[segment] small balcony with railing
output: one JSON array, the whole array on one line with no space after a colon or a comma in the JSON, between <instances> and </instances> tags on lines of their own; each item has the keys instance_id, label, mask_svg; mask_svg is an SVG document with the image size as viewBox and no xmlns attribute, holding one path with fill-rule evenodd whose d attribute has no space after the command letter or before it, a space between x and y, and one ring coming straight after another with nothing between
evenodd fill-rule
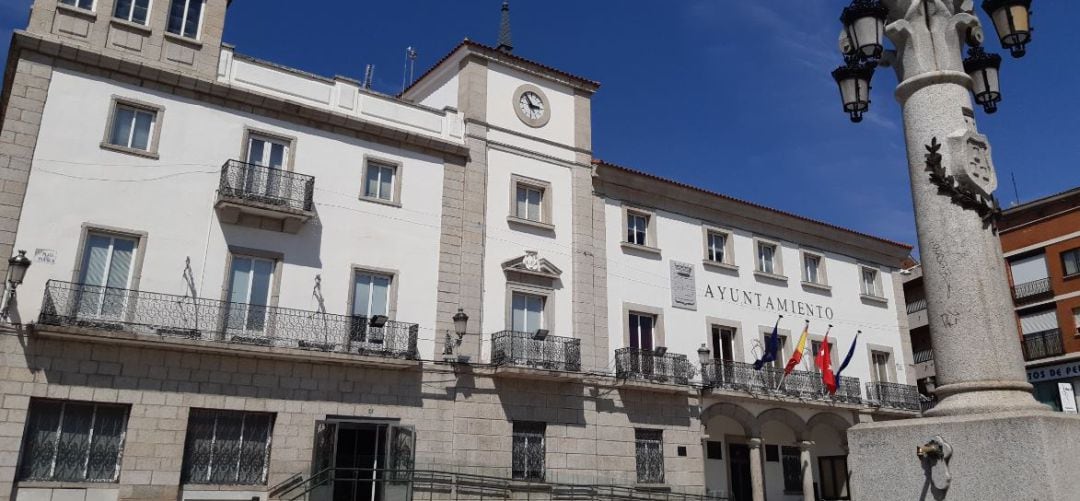
<instances>
[{"instance_id":1,"label":"small balcony with railing","mask_svg":"<svg viewBox=\"0 0 1080 501\"><path fill-rule=\"evenodd\" d=\"M1064 353L1062 339L1059 328L1022 335L1022 342L1023 353L1025 360L1030 361L1056 356Z\"/></svg>"},{"instance_id":2,"label":"small balcony with railing","mask_svg":"<svg viewBox=\"0 0 1080 501\"><path fill-rule=\"evenodd\" d=\"M146 344L150 341L184 350L273 355L278 358L320 358L393 368L418 367L418 325L390 320L383 316L368 317L340 315L286 308L219 301L210 299L73 283L50 280L47 284L36 330L42 334L118 343Z\"/></svg>"},{"instance_id":3,"label":"small balcony with railing","mask_svg":"<svg viewBox=\"0 0 1080 501\"><path fill-rule=\"evenodd\" d=\"M216 208L220 220L227 224L238 224L296 234L305 223L314 217L314 177L277 168L230 159L222 166Z\"/></svg>"},{"instance_id":4,"label":"small balcony with railing","mask_svg":"<svg viewBox=\"0 0 1080 501\"><path fill-rule=\"evenodd\" d=\"M581 375L581 347L579 339L549 335L542 331L534 332L502 331L492 335L491 340L492 346L491 361L497 368L495 374L510 377L546 379L579 379Z\"/></svg>"},{"instance_id":5,"label":"small balcony with railing","mask_svg":"<svg viewBox=\"0 0 1080 501\"><path fill-rule=\"evenodd\" d=\"M1025 304L1052 297L1053 293L1049 277L1016 284L1011 287L1015 304Z\"/></svg>"},{"instance_id":6,"label":"small balcony with railing","mask_svg":"<svg viewBox=\"0 0 1080 501\"><path fill-rule=\"evenodd\" d=\"M785 376L784 369L768 365L756 370L752 364L722 360L711 360L702 364L702 385L715 394L746 394L757 397L782 398L824 403L862 405L862 397L859 378L841 376L837 382L837 388L834 394L829 393L820 373L810 371L794 370Z\"/></svg>"},{"instance_id":7,"label":"small balcony with railing","mask_svg":"<svg viewBox=\"0 0 1080 501\"><path fill-rule=\"evenodd\" d=\"M686 387L694 376L695 370L686 355L669 353L663 347L652 350L633 348L622 348L615 351L616 378L624 385L634 386L661 391L679 392L686 391Z\"/></svg>"},{"instance_id":8,"label":"small balcony with railing","mask_svg":"<svg viewBox=\"0 0 1080 501\"><path fill-rule=\"evenodd\" d=\"M916 386L886 382L867 382L866 386L868 402L873 405L885 408L915 412L923 411L925 397L920 394Z\"/></svg>"}]
</instances>

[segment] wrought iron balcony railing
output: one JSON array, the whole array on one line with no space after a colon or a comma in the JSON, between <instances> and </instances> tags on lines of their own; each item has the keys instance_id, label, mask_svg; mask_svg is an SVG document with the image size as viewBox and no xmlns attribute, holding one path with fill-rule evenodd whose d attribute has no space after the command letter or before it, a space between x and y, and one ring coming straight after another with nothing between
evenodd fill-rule
<instances>
[{"instance_id":1,"label":"wrought iron balcony railing","mask_svg":"<svg viewBox=\"0 0 1080 501\"><path fill-rule=\"evenodd\" d=\"M868 400L883 407L915 411L921 411L924 398L918 391L916 386L895 383L883 382L866 382L867 396Z\"/></svg>"},{"instance_id":2,"label":"wrought iron balcony railing","mask_svg":"<svg viewBox=\"0 0 1080 501\"><path fill-rule=\"evenodd\" d=\"M544 369L562 371L581 371L581 358L580 339L555 336L547 336L542 339L537 338L533 333L510 331L502 331L492 335L492 363L499 365L540 368Z\"/></svg>"},{"instance_id":3,"label":"wrought iron balcony railing","mask_svg":"<svg viewBox=\"0 0 1080 501\"><path fill-rule=\"evenodd\" d=\"M265 166L230 159L222 167L219 189L219 195L224 198L238 199L300 211L312 211L313 203L314 177Z\"/></svg>"},{"instance_id":4,"label":"wrought iron balcony railing","mask_svg":"<svg viewBox=\"0 0 1080 501\"><path fill-rule=\"evenodd\" d=\"M694 369L686 355L669 353L658 354L654 351L635 348L622 348L615 351L616 375L617 379L631 379L662 383L686 385L694 375Z\"/></svg>"},{"instance_id":5,"label":"wrought iron balcony railing","mask_svg":"<svg viewBox=\"0 0 1080 501\"><path fill-rule=\"evenodd\" d=\"M411 359L417 359L418 325L387 320L382 326L366 317L338 315L285 308L226 302L209 299L72 283L51 280L47 283L39 323L49 325L85 327L225 343L231 343Z\"/></svg>"},{"instance_id":6,"label":"wrought iron balcony railing","mask_svg":"<svg viewBox=\"0 0 1080 501\"><path fill-rule=\"evenodd\" d=\"M750 364L732 361L712 360L702 365L702 382L705 387L754 393L764 393L810 400L833 401L856 404L862 404L860 382L858 378L843 376L839 378L835 394L830 395L825 386L820 373L808 371L795 370L785 377L783 369L768 365L757 370Z\"/></svg>"},{"instance_id":7,"label":"wrought iron balcony railing","mask_svg":"<svg viewBox=\"0 0 1080 501\"><path fill-rule=\"evenodd\" d=\"M1064 352L1061 335L1059 329L1054 329L1030 334L1024 334L1022 337L1023 352L1025 359L1029 361L1053 356L1060 355Z\"/></svg>"},{"instance_id":8,"label":"wrought iron balcony railing","mask_svg":"<svg viewBox=\"0 0 1080 501\"><path fill-rule=\"evenodd\" d=\"M923 363L934 360L933 349L925 349L923 350L915 351L913 354L913 359L915 364Z\"/></svg>"},{"instance_id":9,"label":"wrought iron balcony railing","mask_svg":"<svg viewBox=\"0 0 1080 501\"><path fill-rule=\"evenodd\" d=\"M1013 297L1016 302L1025 302L1034 300L1052 293L1051 283L1049 278L1026 282L1014 285L1012 288Z\"/></svg>"}]
</instances>

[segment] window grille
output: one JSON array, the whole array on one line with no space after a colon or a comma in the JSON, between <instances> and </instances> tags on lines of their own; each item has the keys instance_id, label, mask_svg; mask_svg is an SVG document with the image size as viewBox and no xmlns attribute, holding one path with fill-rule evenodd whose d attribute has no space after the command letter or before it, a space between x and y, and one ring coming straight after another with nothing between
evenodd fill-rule
<instances>
[{"instance_id":1,"label":"window grille","mask_svg":"<svg viewBox=\"0 0 1080 501\"><path fill-rule=\"evenodd\" d=\"M183 482L194 484L233 485L265 485L269 460L273 418L272 414L220 410L192 409L188 425L183 468Z\"/></svg>"},{"instance_id":2,"label":"window grille","mask_svg":"<svg viewBox=\"0 0 1080 501\"><path fill-rule=\"evenodd\" d=\"M512 462L512 478L523 480L544 480L545 474L545 440L546 424L538 422L513 422Z\"/></svg>"},{"instance_id":3,"label":"window grille","mask_svg":"<svg viewBox=\"0 0 1080 501\"><path fill-rule=\"evenodd\" d=\"M23 480L85 482L113 482L117 480L128 412L128 408L124 406L34 399L30 405L27 428L23 443L22 465L19 477Z\"/></svg>"},{"instance_id":4,"label":"window grille","mask_svg":"<svg viewBox=\"0 0 1080 501\"><path fill-rule=\"evenodd\" d=\"M802 482L802 468L801 464L800 451L798 447L782 446L781 451L784 485L784 492L800 493L803 491Z\"/></svg>"},{"instance_id":5,"label":"window grille","mask_svg":"<svg viewBox=\"0 0 1080 501\"><path fill-rule=\"evenodd\" d=\"M664 483L664 463L662 437L662 430L635 429L635 442L637 473L637 482L642 483Z\"/></svg>"}]
</instances>

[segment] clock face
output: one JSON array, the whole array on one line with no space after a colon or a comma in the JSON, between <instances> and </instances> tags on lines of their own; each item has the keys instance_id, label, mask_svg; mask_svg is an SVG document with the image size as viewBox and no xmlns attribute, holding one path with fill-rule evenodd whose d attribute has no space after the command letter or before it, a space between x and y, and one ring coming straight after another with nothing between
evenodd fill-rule
<instances>
[{"instance_id":1,"label":"clock face","mask_svg":"<svg viewBox=\"0 0 1080 501\"><path fill-rule=\"evenodd\" d=\"M540 120L544 115L546 110L544 101L537 93L530 91L526 91L521 94L518 105L523 115L532 120Z\"/></svg>"}]
</instances>

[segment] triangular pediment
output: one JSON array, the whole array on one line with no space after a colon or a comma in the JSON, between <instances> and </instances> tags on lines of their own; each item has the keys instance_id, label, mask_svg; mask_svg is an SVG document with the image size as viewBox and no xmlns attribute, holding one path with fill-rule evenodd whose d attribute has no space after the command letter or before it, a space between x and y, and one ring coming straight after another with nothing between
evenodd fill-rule
<instances>
[{"instance_id":1,"label":"triangular pediment","mask_svg":"<svg viewBox=\"0 0 1080 501\"><path fill-rule=\"evenodd\" d=\"M546 259L538 256L536 252L529 251L523 256L506 261L502 265L504 272L514 272L556 279L561 276L562 271Z\"/></svg>"}]
</instances>

